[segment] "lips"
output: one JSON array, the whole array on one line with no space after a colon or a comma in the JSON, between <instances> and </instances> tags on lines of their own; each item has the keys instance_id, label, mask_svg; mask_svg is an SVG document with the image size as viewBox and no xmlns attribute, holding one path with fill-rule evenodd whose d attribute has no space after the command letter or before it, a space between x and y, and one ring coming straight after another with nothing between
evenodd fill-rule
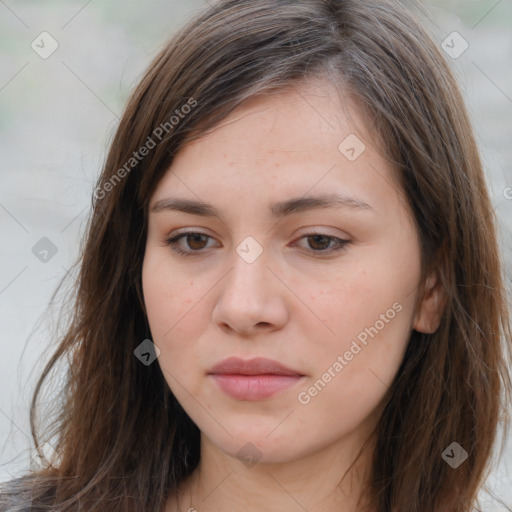
<instances>
[{"instance_id":1,"label":"lips","mask_svg":"<svg viewBox=\"0 0 512 512\"><path fill-rule=\"evenodd\" d=\"M300 372L289 368L276 361L264 358L255 358L248 360L233 357L224 360L218 363L211 369L210 374L227 374L250 375L265 375L269 374L274 375L290 375L303 376Z\"/></svg>"},{"instance_id":2,"label":"lips","mask_svg":"<svg viewBox=\"0 0 512 512\"><path fill-rule=\"evenodd\" d=\"M264 358L256 358L248 360L244 360L237 358L228 358L216 364L208 374L223 392L235 399L251 401L262 400L297 384L305 376L296 370L287 367L276 361Z\"/></svg>"}]
</instances>

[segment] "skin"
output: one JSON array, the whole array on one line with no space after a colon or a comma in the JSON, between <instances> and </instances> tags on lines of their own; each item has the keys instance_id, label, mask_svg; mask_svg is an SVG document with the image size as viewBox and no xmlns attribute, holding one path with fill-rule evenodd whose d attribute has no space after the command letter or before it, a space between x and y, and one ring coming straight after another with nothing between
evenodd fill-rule
<instances>
[{"instance_id":1,"label":"skin","mask_svg":"<svg viewBox=\"0 0 512 512\"><path fill-rule=\"evenodd\" d=\"M201 464L184 484L178 497L180 510L313 511L354 511L373 449L373 431L383 406L382 399L397 372L412 330L434 332L443 306L435 275L427 276L425 297L418 297L421 282L420 249L417 231L389 163L383 158L375 140L364 129L363 116L329 81L306 82L273 96L255 97L240 107L211 132L181 149L151 198L147 241L142 277L145 302L154 343L161 350L157 360L173 393L201 431ZM263 357L273 359L305 375L296 385L259 401L237 400L223 393L207 373L214 364L232 355L242 358ZM299 212L273 219L268 205L277 201L334 192L357 198L371 208L331 207ZM220 219L171 210L150 211L157 202L171 197L197 200L210 204L220 212ZM365 345L338 373L332 365L347 352L358 335L381 319L394 304L401 309ZM349 161L337 146L353 133L367 146L355 161ZM248 237L255 238L263 252L250 264L235 250ZM187 230L201 232L209 237L182 239L176 244L185 251L198 253L188 257L175 252L165 239ZM297 398L306 392L331 368L331 380L305 404ZM246 443L255 463L246 464L238 453ZM165 510L178 510L175 495L170 495ZM365 441L370 440L357 463L348 471ZM337 238L351 241L334 252ZM312 239L312 231L335 239Z\"/></svg>"}]
</instances>

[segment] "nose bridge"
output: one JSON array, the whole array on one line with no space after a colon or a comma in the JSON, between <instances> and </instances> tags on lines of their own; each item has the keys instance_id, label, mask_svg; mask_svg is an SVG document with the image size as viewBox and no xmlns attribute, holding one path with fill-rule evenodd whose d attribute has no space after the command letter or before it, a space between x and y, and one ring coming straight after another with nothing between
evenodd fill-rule
<instances>
[{"instance_id":1,"label":"nose bridge","mask_svg":"<svg viewBox=\"0 0 512 512\"><path fill-rule=\"evenodd\" d=\"M270 292L269 281L270 272L267 267L268 263L268 250L264 250L262 246L250 237L243 241L237 246L232 259L232 268L227 277L227 281L226 285L230 288L232 293L242 296L247 295L249 296L254 295L255 300Z\"/></svg>"},{"instance_id":2,"label":"nose bridge","mask_svg":"<svg viewBox=\"0 0 512 512\"><path fill-rule=\"evenodd\" d=\"M220 291L214 311L214 321L218 324L227 325L236 331L248 331L258 324L276 327L286 321L287 309L275 277L267 267L269 260L267 251L263 250L258 255L254 252L256 248L249 239L247 245L243 242L237 247L232 258L232 267L222 282Z\"/></svg>"}]
</instances>

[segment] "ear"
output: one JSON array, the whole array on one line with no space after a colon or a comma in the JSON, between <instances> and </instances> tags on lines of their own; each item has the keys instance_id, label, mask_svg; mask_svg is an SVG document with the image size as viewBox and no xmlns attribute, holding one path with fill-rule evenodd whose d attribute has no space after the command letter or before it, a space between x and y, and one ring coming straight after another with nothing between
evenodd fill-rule
<instances>
[{"instance_id":1,"label":"ear","mask_svg":"<svg viewBox=\"0 0 512 512\"><path fill-rule=\"evenodd\" d=\"M440 281L436 272L432 272L427 278L424 287L423 297L415 315L413 323L413 327L416 331L428 334L434 333L439 326L447 300L447 296L442 287Z\"/></svg>"}]
</instances>

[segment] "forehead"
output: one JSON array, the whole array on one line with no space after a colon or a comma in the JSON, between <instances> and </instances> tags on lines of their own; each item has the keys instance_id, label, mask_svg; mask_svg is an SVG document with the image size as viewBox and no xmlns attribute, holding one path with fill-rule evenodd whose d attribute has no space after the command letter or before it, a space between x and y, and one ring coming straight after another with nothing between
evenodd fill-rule
<instances>
[{"instance_id":1,"label":"forehead","mask_svg":"<svg viewBox=\"0 0 512 512\"><path fill-rule=\"evenodd\" d=\"M396 194L397 188L390 165L383 156L375 137L370 137L361 113L349 99L344 97L342 91L327 80L302 83L271 95L259 95L246 101L215 127L197 139L183 146L175 157L169 170L161 181L152 199L153 204L168 194L207 201L213 195L222 201L234 195L238 201L244 197L249 202L256 197L268 199L267 203L276 202L291 196L304 196L310 191L323 194L336 192L362 196L373 193L370 189L386 184Z\"/></svg>"},{"instance_id":2,"label":"forehead","mask_svg":"<svg viewBox=\"0 0 512 512\"><path fill-rule=\"evenodd\" d=\"M327 79L322 80L317 78L290 85L281 90L258 94L246 100L229 115L212 129L201 135L199 139L185 145L182 149L192 146L206 146L202 141L206 140L213 145L230 145L232 141L243 142L245 146L251 146L253 150L270 153L290 151L298 153L297 143L301 144L302 153L310 151L325 151L329 145L336 149L339 143L340 131L358 132L361 138L368 138L364 134L366 128L359 110L342 90ZM242 148L239 144L230 148L231 154Z\"/></svg>"}]
</instances>

